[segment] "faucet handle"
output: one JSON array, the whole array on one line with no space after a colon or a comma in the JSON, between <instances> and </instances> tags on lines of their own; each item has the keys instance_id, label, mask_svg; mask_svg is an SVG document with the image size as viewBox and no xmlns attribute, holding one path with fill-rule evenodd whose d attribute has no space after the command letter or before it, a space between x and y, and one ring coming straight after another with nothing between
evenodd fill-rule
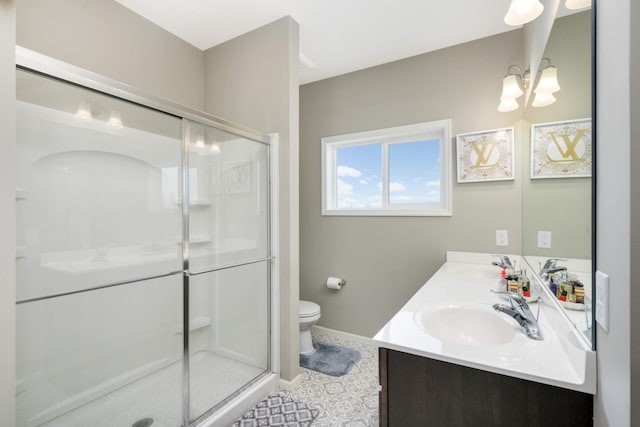
<instances>
[{"instance_id":1,"label":"faucet handle","mask_svg":"<svg viewBox=\"0 0 640 427\"><path fill-rule=\"evenodd\" d=\"M506 296L509 300L512 309L517 310L526 318L530 320L534 320L537 322L539 318L540 310L541 303L538 304L537 311L535 315L531 312L530 308L526 300L522 295L507 291L496 291L492 289L490 291L495 294L502 295Z\"/></svg>"},{"instance_id":2,"label":"faucet handle","mask_svg":"<svg viewBox=\"0 0 640 427\"><path fill-rule=\"evenodd\" d=\"M493 254L490 256L499 258L500 262L499 263L495 262L491 263L494 265L504 268L508 268L515 269L511 261L508 256L504 255L497 254Z\"/></svg>"},{"instance_id":3,"label":"faucet handle","mask_svg":"<svg viewBox=\"0 0 640 427\"><path fill-rule=\"evenodd\" d=\"M555 267L557 261L568 261L568 259L564 258L548 258L544 265L545 270L546 269L547 269Z\"/></svg>"},{"instance_id":4,"label":"faucet handle","mask_svg":"<svg viewBox=\"0 0 640 427\"><path fill-rule=\"evenodd\" d=\"M542 267L539 262L539 266L540 270L539 273L541 276L547 274L548 274L549 270L556 268L556 262L559 261L568 261L568 259L564 258L548 258Z\"/></svg>"},{"instance_id":5,"label":"faucet handle","mask_svg":"<svg viewBox=\"0 0 640 427\"><path fill-rule=\"evenodd\" d=\"M507 296L510 302L512 307L514 307L514 302L519 306L524 308L528 308L528 305L525 298L521 295L513 292L505 291L496 291L492 289L491 288L491 292L495 294Z\"/></svg>"}]
</instances>

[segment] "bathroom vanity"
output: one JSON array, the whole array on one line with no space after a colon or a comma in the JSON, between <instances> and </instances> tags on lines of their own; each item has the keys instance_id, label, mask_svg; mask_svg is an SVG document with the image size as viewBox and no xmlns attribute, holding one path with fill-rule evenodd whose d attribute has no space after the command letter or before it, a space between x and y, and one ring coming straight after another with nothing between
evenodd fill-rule
<instances>
[{"instance_id":1,"label":"bathroom vanity","mask_svg":"<svg viewBox=\"0 0 640 427\"><path fill-rule=\"evenodd\" d=\"M539 426L551 425L566 426L592 426L592 395L558 387L489 372L380 347L380 378L382 389L380 396L380 426L510 426L514 425Z\"/></svg>"},{"instance_id":2,"label":"bathroom vanity","mask_svg":"<svg viewBox=\"0 0 640 427\"><path fill-rule=\"evenodd\" d=\"M454 252L447 252L447 261L436 273L374 337L380 346L380 422L382 426L432 425L460 426L479 425L494 426L519 424L532 425L592 426L593 396L596 390L595 354L544 292L540 292L540 300L528 302L535 315L540 304L538 320L544 339L539 341L528 338L514 319L493 309L493 304L506 302L501 295L492 293L500 277L498 268L491 265L492 255Z\"/></svg>"}]
</instances>

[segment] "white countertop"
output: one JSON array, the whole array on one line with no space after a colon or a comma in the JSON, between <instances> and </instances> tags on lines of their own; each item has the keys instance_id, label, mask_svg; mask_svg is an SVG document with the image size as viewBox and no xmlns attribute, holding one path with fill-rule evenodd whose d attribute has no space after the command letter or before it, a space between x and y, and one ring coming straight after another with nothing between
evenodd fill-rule
<instances>
[{"instance_id":1,"label":"white countertop","mask_svg":"<svg viewBox=\"0 0 640 427\"><path fill-rule=\"evenodd\" d=\"M505 303L504 299L498 295L491 293L500 277L500 270L490 264L495 258L488 254L448 252L447 261L416 293L386 325L373 338L383 347L470 367L593 394L596 390L595 352L589 350L579 338L572 325L559 323L565 318L552 311L557 310L554 304L549 304L544 295L541 302L530 303L531 310L536 313L538 304L542 304L539 321L545 340L539 341L528 338L517 323L507 315L497 312L516 329L513 339L503 344L471 344L439 339L418 326L414 319L427 307L468 306L491 311L493 303Z\"/></svg>"}]
</instances>

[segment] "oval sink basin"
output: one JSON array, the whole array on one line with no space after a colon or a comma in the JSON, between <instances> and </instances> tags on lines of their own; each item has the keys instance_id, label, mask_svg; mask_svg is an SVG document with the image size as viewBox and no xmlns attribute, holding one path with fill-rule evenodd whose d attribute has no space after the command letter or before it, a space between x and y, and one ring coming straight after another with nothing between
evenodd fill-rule
<instances>
[{"instance_id":1,"label":"oval sink basin","mask_svg":"<svg viewBox=\"0 0 640 427\"><path fill-rule=\"evenodd\" d=\"M513 339L517 331L517 324L507 322L508 319L504 319L489 306L471 305L452 305L432 307L426 307L415 314L414 321L423 331L443 341L453 342L461 344L474 345L499 345L507 343Z\"/></svg>"}]
</instances>

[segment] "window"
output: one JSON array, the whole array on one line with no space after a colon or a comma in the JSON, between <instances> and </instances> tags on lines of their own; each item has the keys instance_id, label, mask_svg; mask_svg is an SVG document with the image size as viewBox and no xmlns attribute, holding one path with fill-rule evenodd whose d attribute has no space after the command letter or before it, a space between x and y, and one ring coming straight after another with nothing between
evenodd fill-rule
<instances>
[{"instance_id":1,"label":"window","mask_svg":"<svg viewBox=\"0 0 640 427\"><path fill-rule=\"evenodd\" d=\"M437 121L322 138L322 215L427 216L451 216L451 145L450 120Z\"/></svg>"}]
</instances>

